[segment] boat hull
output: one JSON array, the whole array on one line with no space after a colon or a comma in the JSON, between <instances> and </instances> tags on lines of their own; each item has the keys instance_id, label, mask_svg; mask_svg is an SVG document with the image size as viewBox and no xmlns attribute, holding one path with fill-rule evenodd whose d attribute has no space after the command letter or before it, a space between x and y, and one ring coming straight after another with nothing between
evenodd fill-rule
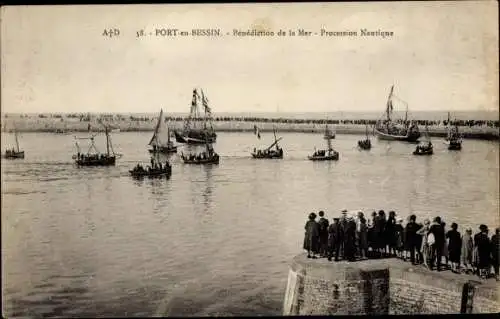
<instances>
[{"instance_id":1,"label":"boat hull","mask_svg":"<svg viewBox=\"0 0 500 319\"><path fill-rule=\"evenodd\" d=\"M433 150L431 149L429 150L419 151L415 150L413 153L413 155L421 156L428 155L433 155Z\"/></svg>"},{"instance_id":2,"label":"boat hull","mask_svg":"<svg viewBox=\"0 0 500 319\"><path fill-rule=\"evenodd\" d=\"M449 151L450 150L461 150L462 146L462 142L460 141L453 141L445 140L444 144L446 144Z\"/></svg>"},{"instance_id":3,"label":"boat hull","mask_svg":"<svg viewBox=\"0 0 500 319\"><path fill-rule=\"evenodd\" d=\"M412 132L406 135L394 135L385 133L375 129L375 134L377 135L378 139L383 140L403 141L410 142L417 142L421 135L419 132Z\"/></svg>"},{"instance_id":4,"label":"boat hull","mask_svg":"<svg viewBox=\"0 0 500 319\"><path fill-rule=\"evenodd\" d=\"M174 133L176 140L179 143L190 144L204 144L208 142L209 143L215 143L216 141L217 136L215 132L210 133L202 131L196 131L192 130L190 131L186 131L182 132L176 131Z\"/></svg>"},{"instance_id":5,"label":"boat hull","mask_svg":"<svg viewBox=\"0 0 500 319\"><path fill-rule=\"evenodd\" d=\"M24 159L25 155L25 152L23 151L19 151L21 152L6 152L4 156L4 158L9 159Z\"/></svg>"},{"instance_id":6,"label":"boat hull","mask_svg":"<svg viewBox=\"0 0 500 319\"><path fill-rule=\"evenodd\" d=\"M252 157L255 159L283 159L283 154L282 152L278 153L274 152L275 153L270 153L266 154L262 153L251 153Z\"/></svg>"},{"instance_id":7,"label":"boat hull","mask_svg":"<svg viewBox=\"0 0 500 319\"><path fill-rule=\"evenodd\" d=\"M366 140L362 141L358 141L358 147L364 150L370 150L371 148L371 141L369 140Z\"/></svg>"},{"instance_id":8,"label":"boat hull","mask_svg":"<svg viewBox=\"0 0 500 319\"><path fill-rule=\"evenodd\" d=\"M140 179L143 178L170 178L170 177L172 173L171 167L170 169L164 170L156 170L152 171L140 170L129 170L130 175L134 178Z\"/></svg>"},{"instance_id":9,"label":"boat hull","mask_svg":"<svg viewBox=\"0 0 500 319\"><path fill-rule=\"evenodd\" d=\"M218 165L219 163L219 157L220 156L216 155L211 158L201 159L191 159L182 155L181 156L181 157L184 163L187 164L195 164L199 165L208 164L213 164Z\"/></svg>"},{"instance_id":10,"label":"boat hull","mask_svg":"<svg viewBox=\"0 0 500 319\"><path fill-rule=\"evenodd\" d=\"M102 158L90 158L92 159L84 158L76 159L75 163L79 166L114 166L116 162L116 157L114 156L106 156Z\"/></svg>"},{"instance_id":11,"label":"boat hull","mask_svg":"<svg viewBox=\"0 0 500 319\"><path fill-rule=\"evenodd\" d=\"M335 161L339 160L339 155L337 154L338 155L322 156L308 156L308 159L312 161Z\"/></svg>"}]
</instances>

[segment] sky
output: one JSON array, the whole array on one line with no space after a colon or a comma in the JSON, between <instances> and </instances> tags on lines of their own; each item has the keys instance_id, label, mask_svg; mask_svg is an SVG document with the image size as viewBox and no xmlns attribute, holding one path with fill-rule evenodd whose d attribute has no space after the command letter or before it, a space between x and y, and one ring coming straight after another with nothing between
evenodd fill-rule
<instances>
[{"instance_id":1,"label":"sky","mask_svg":"<svg viewBox=\"0 0 500 319\"><path fill-rule=\"evenodd\" d=\"M416 111L433 111L498 110L498 3L494 1L464 2L431 2L425 3L413 2L381 3L217 4L75 6L18 6L1 8L1 110L6 113L78 112L157 112L161 107L166 112L185 112L189 110L193 87L203 88L214 112L295 112L384 111L390 87L395 84L394 93L408 103L410 109ZM393 32L393 37L329 37L313 36L235 37L232 29L279 31L300 28L319 33L321 29L332 31L358 31L362 28ZM156 28L176 28L188 31L194 28L220 28L222 33L221 37L154 37ZM120 36L103 37L103 30L111 28L120 29ZM137 38L135 33L142 29L154 35Z\"/></svg>"}]
</instances>

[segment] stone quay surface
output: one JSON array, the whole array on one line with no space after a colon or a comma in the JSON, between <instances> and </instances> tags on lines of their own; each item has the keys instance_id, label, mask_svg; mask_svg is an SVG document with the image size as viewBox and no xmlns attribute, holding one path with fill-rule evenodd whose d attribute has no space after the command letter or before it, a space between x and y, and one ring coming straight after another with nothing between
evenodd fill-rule
<instances>
[{"instance_id":1,"label":"stone quay surface","mask_svg":"<svg viewBox=\"0 0 500 319\"><path fill-rule=\"evenodd\" d=\"M309 259L305 253L295 257L290 266L287 288L283 308L283 315L371 315L394 314L442 314L475 313L500 313L500 287L495 280L480 280L475 276L453 273L448 271L440 272L432 271L395 258L365 260L353 262L342 261L338 262L330 262L326 259ZM464 297L465 288L468 287L468 296Z\"/></svg>"}]
</instances>

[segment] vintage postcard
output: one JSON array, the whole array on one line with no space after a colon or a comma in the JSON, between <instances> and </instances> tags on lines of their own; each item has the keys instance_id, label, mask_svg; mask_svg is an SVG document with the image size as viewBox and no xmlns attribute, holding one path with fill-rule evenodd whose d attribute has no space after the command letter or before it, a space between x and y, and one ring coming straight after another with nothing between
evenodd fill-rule
<instances>
[{"instance_id":1,"label":"vintage postcard","mask_svg":"<svg viewBox=\"0 0 500 319\"><path fill-rule=\"evenodd\" d=\"M499 313L499 118L498 1L414 1L404 2L171 4L151 5L2 6L0 13L1 109L2 315L7 318L28 317L97 317L428 314Z\"/></svg>"}]
</instances>

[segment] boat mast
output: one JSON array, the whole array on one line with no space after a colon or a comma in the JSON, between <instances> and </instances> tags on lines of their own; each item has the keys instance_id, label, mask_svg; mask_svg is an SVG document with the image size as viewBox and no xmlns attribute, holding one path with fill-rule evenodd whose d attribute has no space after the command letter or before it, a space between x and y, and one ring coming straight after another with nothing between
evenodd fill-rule
<instances>
[{"instance_id":1,"label":"boat mast","mask_svg":"<svg viewBox=\"0 0 500 319\"><path fill-rule=\"evenodd\" d=\"M17 130L15 130L15 138L17 150L17 152L19 152L19 148L18 135Z\"/></svg>"},{"instance_id":2,"label":"boat mast","mask_svg":"<svg viewBox=\"0 0 500 319\"><path fill-rule=\"evenodd\" d=\"M273 130L275 142L276 148L278 148L278 144L277 143L278 141L277 140L275 127L273 127Z\"/></svg>"},{"instance_id":3,"label":"boat mast","mask_svg":"<svg viewBox=\"0 0 500 319\"><path fill-rule=\"evenodd\" d=\"M386 110L386 113L387 121L390 121L391 119L391 114L393 110L392 99L394 85L392 85L391 88L388 98Z\"/></svg>"},{"instance_id":4,"label":"boat mast","mask_svg":"<svg viewBox=\"0 0 500 319\"><path fill-rule=\"evenodd\" d=\"M106 141L107 155L109 158L109 137L108 128L106 125L105 127Z\"/></svg>"}]
</instances>

